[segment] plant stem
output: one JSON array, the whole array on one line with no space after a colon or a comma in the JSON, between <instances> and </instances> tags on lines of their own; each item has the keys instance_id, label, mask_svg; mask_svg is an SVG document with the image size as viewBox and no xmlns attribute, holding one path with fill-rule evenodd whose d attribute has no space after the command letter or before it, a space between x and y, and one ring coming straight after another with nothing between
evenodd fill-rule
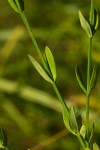
<instances>
[{"instance_id":1,"label":"plant stem","mask_svg":"<svg viewBox=\"0 0 100 150\"><path fill-rule=\"evenodd\" d=\"M80 135L80 132L79 134L78 132L77 137L83 149L85 150L86 146L82 139Z\"/></svg>"},{"instance_id":2,"label":"plant stem","mask_svg":"<svg viewBox=\"0 0 100 150\"><path fill-rule=\"evenodd\" d=\"M87 139L89 136L89 109L90 95L90 86L89 88L91 74L91 57L92 43L92 38L90 38L89 44L88 57L87 70L87 87L86 100L86 123L87 135Z\"/></svg>"},{"instance_id":3,"label":"plant stem","mask_svg":"<svg viewBox=\"0 0 100 150\"><path fill-rule=\"evenodd\" d=\"M37 51L41 61L42 61L42 63L45 69L50 73L50 72L47 65L45 60L40 49L39 48L34 36L32 30L31 32L30 26L24 13L23 11L22 13L18 0L15 0L17 5L19 9L20 15L26 28L29 33L32 40L33 44L35 47ZM55 82L54 81L53 86L54 90L58 98L63 106L64 107L65 107L68 112L68 108L64 100L61 95Z\"/></svg>"},{"instance_id":4,"label":"plant stem","mask_svg":"<svg viewBox=\"0 0 100 150\"><path fill-rule=\"evenodd\" d=\"M15 0L19 10L20 14L20 15L25 26L27 31L28 31L29 34L33 43L34 47L35 47L40 58L45 69L49 72L48 68L46 64L46 62L39 47L35 39L33 32L31 30L30 26L24 13L23 11L22 13L18 0Z\"/></svg>"},{"instance_id":5,"label":"plant stem","mask_svg":"<svg viewBox=\"0 0 100 150\"><path fill-rule=\"evenodd\" d=\"M90 96L90 91L89 87L91 74L91 57L92 43L92 38L90 38L89 44L88 57L87 72L87 87L86 102L86 126L87 136L87 140L89 137L89 110ZM90 15L90 24L93 25L94 23L94 0L91 0L91 4Z\"/></svg>"},{"instance_id":6,"label":"plant stem","mask_svg":"<svg viewBox=\"0 0 100 150\"><path fill-rule=\"evenodd\" d=\"M90 17L90 24L93 25L94 21L94 0L91 0L91 4Z\"/></svg>"},{"instance_id":7,"label":"plant stem","mask_svg":"<svg viewBox=\"0 0 100 150\"><path fill-rule=\"evenodd\" d=\"M41 60L44 67L48 72L50 75L50 72L47 65L45 60L40 49L39 48L34 36L33 32L31 31L30 26L24 13L23 11L22 13L18 0L15 0L20 13L20 15L27 30L30 35L31 38L34 46L35 46L36 49L40 58L40 60ZM55 82L53 83L53 87L57 96L61 103L66 109L68 112L68 108L64 100L61 95Z\"/></svg>"},{"instance_id":8,"label":"plant stem","mask_svg":"<svg viewBox=\"0 0 100 150\"><path fill-rule=\"evenodd\" d=\"M57 86L55 82L52 84L52 85L57 96L59 100L63 106L64 107L65 107L69 115L69 110L65 102L65 101L61 95Z\"/></svg>"},{"instance_id":9,"label":"plant stem","mask_svg":"<svg viewBox=\"0 0 100 150\"><path fill-rule=\"evenodd\" d=\"M24 24L25 24L25 26L28 32L29 33L33 43L35 47L42 62L45 68L46 68L46 66L44 58L39 47L38 46L38 45L34 37L33 32L32 32L27 20L24 13L20 14Z\"/></svg>"},{"instance_id":10,"label":"plant stem","mask_svg":"<svg viewBox=\"0 0 100 150\"><path fill-rule=\"evenodd\" d=\"M89 40L89 45L88 56L87 71L87 86L86 101L86 126L87 136L87 140L89 137L89 110L90 96L90 87L89 87L91 75L91 58L92 44L92 36ZM94 0L91 0L91 4L90 15L90 24L93 25L94 23Z\"/></svg>"}]
</instances>

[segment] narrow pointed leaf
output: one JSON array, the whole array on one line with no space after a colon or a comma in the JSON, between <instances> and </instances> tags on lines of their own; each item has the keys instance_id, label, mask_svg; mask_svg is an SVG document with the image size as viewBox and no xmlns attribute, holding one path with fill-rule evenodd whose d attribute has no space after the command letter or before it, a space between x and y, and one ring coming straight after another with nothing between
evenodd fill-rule
<instances>
[{"instance_id":1,"label":"narrow pointed leaf","mask_svg":"<svg viewBox=\"0 0 100 150\"><path fill-rule=\"evenodd\" d=\"M91 25L95 31L97 29L99 22L99 17L97 12L95 8L94 8L93 21L93 23ZM90 13L90 21L91 19L91 11Z\"/></svg>"},{"instance_id":2,"label":"narrow pointed leaf","mask_svg":"<svg viewBox=\"0 0 100 150\"><path fill-rule=\"evenodd\" d=\"M91 25L92 35L94 35L98 27L99 23L99 17L97 12L96 9L94 9L93 22Z\"/></svg>"},{"instance_id":3,"label":"narrow pointed leaf","mask_svg":"<svg viewBox=\"0 0 100 150\"><path fill-rule=\"evenodd\" d=\"M54 58L49 48L46 46L45 51L46 57L51 71L54 81L56 80L56 67L55 63Z\"/></svg>"},{"instance_id":4,"label":"narrow pointed leaf","mask_svg":"<svg viewBox=\"0 0 100 150\"><path fill-rule=\"evenodd\" d=\"M95 8L94 11L94 29L96 30L99 24L99 17L97 12Z\"/></svg>"},{"instance_id":5,"label":"narrow pointed leaf","mask_svg":"<svg viewBox=\"0 0 100 150\"><path fill-rule=\"evenodd\" d=\"M93 89L96 84L97 78L97 68L98 67L94 66L91 77L90 82L90 90Z\"/></svg>"},{"instance_id":6,"label":"narrow pointed leaf","mask_svg":"<svg viewBox=\"0 0 100 150\"><path fill-rule=\"evenodd\" d=\"M86 129L85 125L82 125L81 129L80 130L80 134L85 140L86 133Z\"/></svg>"},{"instance_id":7,"label":"narrow pointed leaf","mask_svg":"<svg viewBox=\"0 0 100 150\"><path fill-rule=\"evenodd\" d=\"M94 134L94 122L92 128L89 139L89 143L90 143Z\"/></svg>"},{"instance_id":8,"label":"narrow pointed leaf","mask_svg":"<svg viewBox=\"0 0 100 150\"><path fill-rule=\"evenodd\" d=\"M93 145L93 150L100 150L97 144L95 142Z\"/></svg>"},{"instance_id":9,"label":"narrow pointed leaf","mask_svg":"<svg viewBox=\"0 0 100 150\"><path fill-rule=\"evenodd\" d=\"M78 82L79 85L84 92L85 94L86 92L86 91L85 87L83 83L82 77L78 66L76 66L75 70L76 78Z\"/></svg>"},{"instance_id":10,"label":"narrow pointed leaf","mask_svg":"<svg viewBox=\"0 0 100 150\"><path fill-rule=\"evenodd\" d=\"M49 76L44 70L41 66L32 56L28 55L30 60L35 68L42 77L47 81L51 83L53 83L53 82Z\"/></svg>"},{"instance_id":11,"label":"narrow pointed leaf","mask_svg":"<svg viewBox=\"0 0 100 150\"><path fill-rule=\"evenodd\" d=\"M74 133L70 127L69 122L69 114L65 107L63 107L63 120L66 127L73 135Z\"/></svg>"},{"instance_id":12,"label":"narrow pointed leaf","mask_svg":"<svg viewBox=\"0 0 100 150\"><path fill-rule=\"evenodd\" d=\"M8 0L8 2L15 11L19 13L19 11L17 6L15 2L15 0Z\"/></svg>"},{"instance_id":13,"label":"narrow pointed leaf","mask_svg":"<svg viewBox=\"0 0 100 150\"><path fill-rule=\"evenodd\" d=\"M92 33L91 28L89 24L82 14L80 10L79 12L79 17L82 28L83 28L89 37L90 39L92 37Z\"/></svg>"},{"instance_id":14,"label":"narrow pointed leaf","mask_svg":"<svg viewBox=\"0 0 100 150\"><path fill-rule=\"evenodd\" d=\"M70 127L75 134L79 133L78 132L78 126L75 113L75 110L73 106L71 106L69 113L69 121Z\"/></svg>"}]
</instances>

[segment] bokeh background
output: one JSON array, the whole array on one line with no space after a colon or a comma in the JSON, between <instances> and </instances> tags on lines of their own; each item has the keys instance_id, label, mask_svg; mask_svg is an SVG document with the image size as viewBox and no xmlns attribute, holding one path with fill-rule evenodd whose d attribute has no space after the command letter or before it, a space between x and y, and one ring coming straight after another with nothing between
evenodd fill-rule
<instances>
[{"instance_id":1,"label":"bokeh background","mask_svg":"<svg viewBox=\"0 0 100 150\"><path fill-rule=\"evenodd\" d=\"M64 126L61 111L61 106L58 101L51 85L42 79L42 78L33 67L30 61L29 62L28 54L30 54L40 61L36 51L26 30L19 15L15 12L12 9L6 0L0 0L0 126L6 130L8 137L8 144L11 150L27 150L28 148L32 148L32 150L73 150L79 149L79 144L75 136L71 135ZM86 18L88 18L90 7L90 0L76 0L78 1L72 0L25 0L25 13L39 45L43 53L46 45L48 45L52 51L56 62L57 70L57 83L60 90L62 94L68 103L72 103L79 108L83 118L83 123L85 120L85 96L79 87L75 77L75 66L79 64L85 83L86 81L86 75L87 57L88 43L89 41L87 36L81 28L79 21L78 14L79 9L83 12ZM93 40L92 65L97 64L98 68L98 73L97 84L94 90L92 91L90 107L90 126L95 121L95 134L93 138L98 144L100 147L100 24L98 30ZM96 7L100 17L100 1L96 0Z\"/></svg>"}]
</instances>

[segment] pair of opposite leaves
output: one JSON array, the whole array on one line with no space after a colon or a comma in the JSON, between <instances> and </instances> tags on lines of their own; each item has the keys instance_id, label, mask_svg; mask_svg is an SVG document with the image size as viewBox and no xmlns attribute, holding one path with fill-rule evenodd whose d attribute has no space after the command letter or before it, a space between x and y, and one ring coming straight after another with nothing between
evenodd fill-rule
<instances>
[{"instance_id":1,"label":"pair of opposite leaves","mask_svg":"<svg viewBox=\"0 0 100 150\"><path fill-rule=\"evenodd\" d=\"M94 34L97 29L99 23L99 19L96 9L94 9L93 14L93 20L92 24L91 21L89 22L86 20L80 10L79 13L79 17L81 25L84 30L87 34L89 38L92 38ZM91 19L91 15L92 15L90 10L90 21Z\"/></svg>"}]
</instances>

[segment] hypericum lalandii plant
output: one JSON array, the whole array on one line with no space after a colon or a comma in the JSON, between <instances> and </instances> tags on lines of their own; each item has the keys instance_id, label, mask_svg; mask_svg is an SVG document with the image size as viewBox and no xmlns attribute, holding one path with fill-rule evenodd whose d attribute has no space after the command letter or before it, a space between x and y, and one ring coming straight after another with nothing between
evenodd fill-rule
<instances>
[{"instance_id":1,"label":"hypericum lalandii plant","mask_svg":"<svg viewBox=\"0 0 100 150\"><path fill-rule=\"evenodd\" d=\"M56 67L54 59L52 54L50 50L46 45L45 50L45 55L43 55L34 37L34 35L30 28L30 26L25 15L24 10L24 0L8 0L9 3L16 12L19 13L27 30L29 33L36 50L37 50L39 56L42 63L42 67L32 56L28 55L33 65L41 76L47 81L51 83L57 96L60 101L62 105L62 110L64 123L67 129L73 134L77 137L81 145L81 149L86 150L99 150L99 148L96 143L93 143L92 145L91 141L94 131L94 122L93 125L92 129L90 132L89 125L89 106L91 90L93 89L96 83L96 64L93 68L91 74L91 58L92 44L92 40L96 30L97 30L98 24L98 15L95 8L94 7L94 0L91 0L90 16L89 21L86 20L82 14L80 10L79 13L79 17L82 28L84 29L88 36L89 40L88 58L87 67L87 87L85 87L81 77L80 71L78 65L75 69L75 72L77 80L79 84L79 85L85 94L86 96L86 123L87 124L83 125L81 116L78 110L73 106L68 107L60 92L56 84L56 75L57 77L56 71Z\"/></svg>"}]
</instances>

